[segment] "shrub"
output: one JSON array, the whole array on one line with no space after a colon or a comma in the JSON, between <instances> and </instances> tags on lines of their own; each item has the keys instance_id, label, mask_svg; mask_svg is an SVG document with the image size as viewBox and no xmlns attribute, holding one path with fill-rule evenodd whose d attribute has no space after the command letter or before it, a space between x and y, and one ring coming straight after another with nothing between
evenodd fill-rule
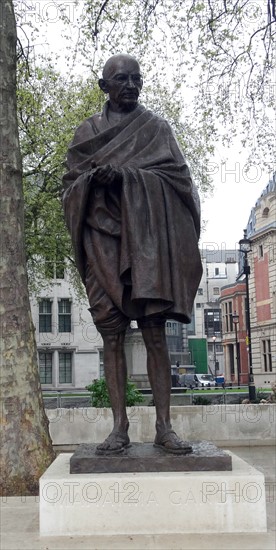
<instances>
[{"instance_id":1,"label":"shrub","mask_svg":"<svg viewBox=\"0 0 276 550\"><path fill-rule=\"evenodd\" d=\"M193 404L196 405L208 405L212 403L211 399L201 396L197 396L193 398Z\"/></svg>"},{"instance_id":2,"label":"shrub","mask_svg":"<svg viewBox=\"0 0 276 550\"><path fill-rule=\"evenodd\" d=\"M106 382L105 378L103 378L94 380L92 384L88 385L86 388L91 394L91 405L98 408L107 407L111 407L111 405ZM144 398L137 388L135 384L128 379L126 389L126 406L130 407L143 402Z\"/></svg>"}]
</instances>

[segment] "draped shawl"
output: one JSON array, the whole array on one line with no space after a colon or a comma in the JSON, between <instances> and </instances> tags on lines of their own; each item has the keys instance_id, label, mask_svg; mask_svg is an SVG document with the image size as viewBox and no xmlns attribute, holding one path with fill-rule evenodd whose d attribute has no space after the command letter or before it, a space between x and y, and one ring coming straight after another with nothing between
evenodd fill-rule
<instances>
[{"instance_id":1,"label":"draped shawl","mask_svg":"<svg viewBox=\"0 0 276 550\"><path fill-rule=\"evenodd\" d=\"M67 160L68 172L63 179L64 184L63 203L66 222L71 235L77 267L85 285L86 262L92 262L98 282L118 308L124 312L123 297L126 288L130 289L129 294L132 306L131 314L125 312L134 319L142 315L164 314L167 319L175 319L185 323L190 322L193 302L202 274L202 266L197 244L200 230L199 199L187 165L170 126L165 120L140 105L118 122L111 125L108 119L108 101L102 113L90 117L79 126L69 147ZM91 160L100 165L110 164L120 169L122 176L122 184L119 191L115 187L95 187L91 173ZM89 239L91 247L86 244Z\"/></svg>"}]
</instances>

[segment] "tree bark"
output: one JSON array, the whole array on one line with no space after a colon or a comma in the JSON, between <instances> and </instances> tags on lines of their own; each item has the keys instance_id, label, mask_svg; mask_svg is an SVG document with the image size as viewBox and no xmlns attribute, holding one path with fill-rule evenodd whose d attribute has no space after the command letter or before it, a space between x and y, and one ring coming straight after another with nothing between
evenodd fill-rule
<instances>
[{"instance_id":1,"label":"tree bark","mask_svg":"<svg viewBox=\"0 0 276 550\"><path fill-rule=\"evenodd\" d=\"M44 410L37 363L37 352L29 300L24 242L24 213L22 179L22 167L19 143L16 102L16 26L12 0L1 0L0 13L0 173L1 199L0 252L1 300L0 306L1 348L1 428L2 434L0 464L1 495L26 495L36 493L39 478L52 461L54 457L48 426L48 422Z\"/></svg>"}]
</instances>

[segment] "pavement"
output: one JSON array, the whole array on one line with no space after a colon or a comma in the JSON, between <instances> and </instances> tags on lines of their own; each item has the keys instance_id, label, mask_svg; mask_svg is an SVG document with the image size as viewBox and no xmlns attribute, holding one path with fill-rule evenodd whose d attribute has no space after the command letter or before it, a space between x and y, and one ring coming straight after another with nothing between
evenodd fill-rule
<instances>
[{"instance_id":1,"label":"pavement","mask_svg":"<svg viewBox=\"0 0 276 550\"><path fill-rule=\"evenodd\" d=\"M267 533L229 534L200 534L200 516L198 520L198 534L150 535L116 536L74 537L39 537L39 497L10 497L1 499L1 527L0 550L7 550L155 550L221 550L225 549L232 550L276 550L276 484L275 480L276 460L276 447L265 446L237 447L228 447L231 451L246 461L252 466L264 473L266 485L267 523L268 528Z\"/></svg>"}]
</instances>

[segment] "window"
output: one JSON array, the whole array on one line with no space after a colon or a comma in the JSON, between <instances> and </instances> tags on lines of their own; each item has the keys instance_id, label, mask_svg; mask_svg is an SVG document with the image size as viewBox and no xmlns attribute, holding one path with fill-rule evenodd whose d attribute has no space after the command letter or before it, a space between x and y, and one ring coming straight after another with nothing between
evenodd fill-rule
<instances>
[{"instance_id":1,"label":"window","mask_svg":"<svg viewBox=\"0 0 276 550\"><path fill-rule=\"evenodd\" d=\"M64 264L60 263L52 262L47 262L45 265L45 274L47 278L52 279L64 279L64 275L65 271Z\"/></svg>"},{"instance_id":2,"label":"window","mask_svg":"<svg viewBox=\"0 0 276 550\"><path fill-rule=\"evenodd\" d=\"M220 295L220 291L219 287L214 287L213 290L213 294L216 295Z\"/></svg>"},{"instance_id":3,"label":"window","mask_svg":"<svg viewBox=\"0 0 276 550\"><path fill-rule=\"evenodd\" d=\"M265 208L264 209L262 215L263 218L267 218L269 213L269 208L267 207Z\"/></svg>"},{"instance_id":4,"label":"window","mask_svg":"<svg viewBox=\"0 0 276 550\"><path fill-rule=\"evenodd\" d=\"M215 276L218 276L219 274L219 268L216 267L215 270Z\"/></svg>"},{"instance_id":5,"label":"window","mask_svg":"<svg viewBox=\"0 0 276 550\"><path fill-rule=\"evenodd\" d=\"M60 352L59 355L59 383L62 384L72 384L72 353L64 352L66 353Z\"/></svg>"},{"instance_id":6,"label":"window","mask_svg":"<svg viewBox=\"0 0 276 550\"><path fill-rule=\"evenodd\" d=\"M44 299L39 302L39 332L52 332L52 303L50 299Z\"/></svg>"},{"instance_id":7,"label":"window","mask_svg":"<svg viewBox=\"0 0 276 550\"><path fill-rule=\"evenodd\" d=\"M52 384L52 353L48 353L40 352L39 355L39 368L40 380L41 384Z\"/></svg>"},{"instance_id":8,"label":"window","mask_svg":"<svg viewBox=\"0 0 276 550\"><path fill-rule=\"evenodd\" d=\"M203 295L203 288L198 288L198 292L197 290L198 295Z\"/></svg>"},{"instance_id":9,"label":"window","mask_svg":"<svg viewBox=\"0 0 276 550\"><path fill-rule=\"evenodd\" d=\"M69 299L61 299L58 303L58 318L59 332L63 333L67 332L71 332L71 303Z\"/></svg>"},{"instance_id":10,"label":"window","mask_svg":"<svg viewBox=\"0 0 276 550\"><path fill-rule=\"evenodd\" d=\"M228 305L227 301L224 305L223 303L224 315L224 324L225 324L224 328L225 332L228 332L229 328L228 327Z\"/></svg>"},{"instance_id":11,"label":"window","mask_svg":"<svg viewBox=\"0 0 276 550\"><path fill-rule=\"evenodd\" d=\"M235 373L235 365L234 352L234 348L233 344L229 344L228 348L229 352L229 357L230 371L231 375L234 375Z\"/></svg>"},{"instance_id":12,"label":"window","mask_svg":"<svg viewBox=\"0 0 276 550\"><path fill-rule=\"evenodd\" d=\"M272 372L272 364L271 345L271 341L272 340L268 339L266 340L262 340L262 356L263 370L266 372Z\"/></svg>"},{"instance_id":13,"label":"window","mask_svg":"<svg viewBox=\"0 0 276 550\"><path fill-rule=\"evenodd\" d=\"M100 378L104 378L105 375L104 370L104 364L103 349L100 349L99 352L99 374Z\"/></svg>"},{"instance_id":14,"label":"window","mask_svg":"<svg viewBox=\"0 0 276 550\"><path fill-rule=\"evenodd\" d=\"M208 353L213 353L214 349L214 342L209 342L207 343ZM216 352L220 352L219 353L223 352L223 348L222 344L215 342L216 350Z\"/></svg>"},{"instance_id":15,"label":"window","mask_svg":"<svg viewBox=\"0 0 276 550\"><path fill-rule=\"evenodd\" d=\"M230 302L226 302L224 306L225 316L224 321L225 319L225 331L227 332L231 332L234 330L233 327L232 307L232 301L228 301Z\"/></svg>"},{"instance_id":16,"label":"window","mask_svg":"<svg viewBox=\"0 0 276 550\"><path fill-rule=\"evenodd\" d=\"M200 309L203 304L199 303L196 303L196 309Z\"/></svg>"},{"instance_id":17,"label":"window","mask_svg":"<svg viewBox=\"0 0 276 550\"><path fill-rule=\"evenodd\" d=\"M221 310L219 309L206 309L208 310L204 310L204 316L205 334L208 336L221 336Z\"/></svg>"},{"instance_id":18,"label":"window","mask_svg":"<svg viewBox=\"0 0 276 550\"><path fill-rule=\"evenodd\" d=\"M259 258L263 258L264 254L263 249L263 245L259 245Z\"/></svg>"},{"instance_id":19,"label":"window","mask_svg":"<svg viewBox=\"0 0 276 550\"><path fill-rule=\"evenodd\" d=\"M45 274L46 278L53 279L64 279L65 269L64 262L57 262L49 261L45 260L45 266L44 264L45 270Z\"/></svg>"},{"instance_id":20,"label":"window","mask_svg":"<svg viewBox=\"0 0 276 550\"><path fill-rule=\"evenodd\" d=\"M56 243L56 249L53 257L51 254L50 258L46 253L44 260L45 275L47 278L58 279L64 279L65 269L65 263L64 259L63 250L61 250L61 244L58 240Z\"/></svg>"},{"instance_id":21,"label":"window","mask_svg":"<svg viewBox=\"0 0 276 550\"><path fill-rule=\"evenodd\" d=\"M65 267L64 262L56 262L55 265L55 278L58 279L64 279L65 273Z\"/></svg>"},{"instance_id":22,"label":"window","mask_svg":"<svg viewBox=\"0 0 276 550\"><path fill-rule=\"evenodd\" d=\"M223 351L223 345L219 343L216 343L216 351L220 353L224 352Z\"/></svg>"},{"instance_id":23,"label":"window","mask_svg":"<svg viewBox=\"0 0 276 550\"><path fill-rule=\"evenodd\" d=\"M194 306L193 308L191 317L191 321L187 326L187 334L190 335L194 335L195 333L195 319Z\"/></svg>"},{"instance_id":24,"label":"window","mask_svg":"<svg viewBox=\"0 0 276 550\"><path fill-rule=\"evenodd\" d=\"M178 335L178 326L177 322L167 321L166 324L166 333L167 335L176 336Z\"/></svg>"}]
</instances>

